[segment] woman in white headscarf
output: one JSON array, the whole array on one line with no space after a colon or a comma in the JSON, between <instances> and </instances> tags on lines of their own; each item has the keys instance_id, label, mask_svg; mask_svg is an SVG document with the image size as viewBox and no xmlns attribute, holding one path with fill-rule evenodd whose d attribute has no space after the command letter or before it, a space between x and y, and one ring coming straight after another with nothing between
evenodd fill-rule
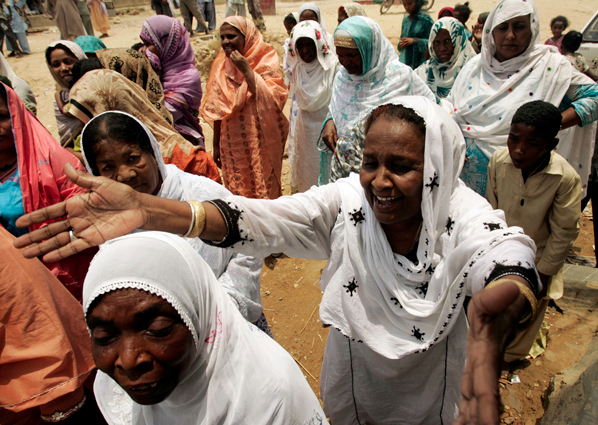
<instances>
[{"instance_id":1,"label":"woman in white headscarf","mask_svg":"<svg viewBox=\"0 0 598 425\"><path fill-rule=\"evenodd\" d=\"M334 53L335 49L332 35L328 32L319 7L315 2L309 2L302 5L299 11L299 22L310 20L318 22L322 30L322 34L328 44L331 48Z\"/></svg>"},{"instance_id":2,"label":"woman in white headscarf","mask_svg":"<svg viewBox=\"0 0 598 425\"><path fill-rule=\"evenodd\" d=\"M291 174L290 179L291 193L304 192L312 186L317 185L320 174L320 153L317 147L317 142L321 133L322 125L328 113L328 106L331 98L334 79L338 65L338 60L324 36L323 31L318 23L313 21L302 21L293 29L289 45L289 56L288 61L292 74L297 115L294 119L293 131L289 137L289 158Z\"/></svg>"},{"instance_id":3,"label":"woman in white headscarf","mask_svg":"<svg viewBox=\"0 0 598 425\"><path fill-rule=\"evenodd\" d=\"M380 27L374 20L361 16L354 16L343 21L335 31L335 43L341 67L335 79L328 115L318 146L328 161L323 160L320 166L322 175L326 170L331 181L347 176L352 172L358 172L361 164L361 154L365 137L361 126L373 108L408 95L419 95L435 101L434 94L410 67L401 63L395 50L388 39L384 36ZM321 179L320 184L327 184L328 180Z\"/></svg>"},{"instance_id":4,"label":"woman in white headscarf","mask_svg":"<svg viewBox=\"0 0 598 425\"><path fill-rule=\"evenodd\" d=\"M81 147L85 166L90 174L109 178L126 184L138 191L170 199L185 201L193 199L206 200L230 196L230 192L221 185L205 177L184 172L172 164L165 165L157 139L143 123L128 113L117 111L110 111L99 114L89 121L82 132ZM197 238L185 238L209 265L220 283L234 300L239 310L248 321L255 323L262 318L262 309L260 291L260 276L264 258L256 258L209 246ZM259 323L267 333L271 332L264 318ZM122 157L123 149L130 156Z\"/></svg>"},{"instance_id":5,"label":"woman in white headscarf","mask_svg":"<svg viewBox=\"0 0 598 425\"><path fill-rule=\"evenodd\" d=\"M201 238L219 242L214 244L257 256L279 251L291 256L329 261L320 279L323 292L319 315L325 327L330 327L322 368L321 391L325 412L333 423L402 423L407 417L411 423L453 423L462 390L460 413L475 422L498 423L498 368L505 342L522 317L528 299L533 319L537 304L534 292L540 290L534 264L534 244L518 227L507 228L502 210L495 210L459 180L465 146L459 127L434 101L420 97L404 97L395 104L377 107L368 119L363 164L360 174L303 193L274 200L247 199L239 196L202 203L207 218L197 223ZM59 215L68 212L69 223L80 238L61 249L63 253L102 242L108 231L114 236L131 231L135 224L183 234L191 221L187 203L136 196L124 185L110 187L90 177L80 175L78 180L109 202L89 203L85 194L74 203L53 207ZM61 231L66 223L58 223L48 244L60 246L68 242ZM463 306L464 297L474 295L469 305L469 334ZM36 232L32 241L48 238L48 233ZM27 255L40 254L39 249L31 247ZM468 345L465 374L466 340ZM28 224L31 215L21 221Z\"/></svg>"},{"instance_id":6,"label":"woman in white headscarf","mask_svg":"<svg viewBox=\"0 0 598 425\"><path fill-rule=\"evenodd\" d=\"M72 79L72 69L75 63L79 60L88 58L81 47L72 41L62 40L50 43L45 53L46 62L52 76L56 83L56 89L54 103L54 113L56 118L60 142L63 147L74 147L74 140L79 134L82 128L81 122L69 113L70 103L69 104L70 82Z\"/></svg>"},{"instance_id":7,"label":"woman in white headscarf","mask_svg":"<svg viewBox=\"0 0 598 425\"><path fill-rule=\"evenodd\" d=\"M476 56L476 53L467 37L465 28L461 22L452 17L444 17L435 22L431 31L428 43L428 50L431 58L418 67L415 71L419 76L437 96L439 98L446 98L450 91L459 73L465 64L471 59Z\"/></svg>"},{"instance_id":8,"label":"woman in white headscarf","mask_svg":"<svg viewBox=\"0 0 598 425\"><path fill-rule=\"evenodd\" d=\"M505 146L513 115L521 104L535 100L543 100L558 106L562 112L563 118L557 151L568 160L581 176L584 190L588 179L594 143L595 124L591 124L598 118L598 86L588 77L575 70L567 60L553 47L540 44L540 25L538 12L532 0L502 0L491 11L485 23L482 38L482 51L462 69L447 99L452 105L453 117L460 126L467 143L466 163L461 177L467 185L481 195L485 194L489 159L495 150Z\"/></svg>"},{"instance_id":9,"label":"woman in white headscarf","mask_svg":"<svg viewBox=\"0 0 598 425\"><path fill-rule=\"evenodd\" d=\"M104 244L93 261L85 281L83 302L85 315L92 339L92 351L99 370L94 386L94 392L103 415L110 425L123 424L275 424L316 424L327 423L318 401L292 357L272 339L244 320L216 280L210 268L191 246L178 236L155 232L140 232Z\"/></svg>"}]
</instances>

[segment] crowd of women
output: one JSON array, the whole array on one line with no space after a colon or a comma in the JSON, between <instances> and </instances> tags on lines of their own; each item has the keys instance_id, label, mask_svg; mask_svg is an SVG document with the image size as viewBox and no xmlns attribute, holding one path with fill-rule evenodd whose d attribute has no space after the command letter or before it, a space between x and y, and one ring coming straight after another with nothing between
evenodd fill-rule
<instances>
[{"instance_id":1,"label":"crowd of women","mask_svg":"<svg viewBox=\"0 0 598 425\"><path fill-rule=\"evenodd\" d=\"M289 36L281 59L252 21L238 15L225 18L219 28L221 45L203 90L188 29L179 20L162 14L147 19L140 30L140 43L128 48L108 48L94 36L51 42L44 55L56 85L54 108L60 140L56 141L35 116L34 96L3 59L0 93L0 259L4 346L0 358L0 422L9 424L41 422L132 424L250 423L303 424L404 423L499 423L498 372L503 352L517 328L535 320L543 286L534 265L535 244L519 227L509 227L502 211L493 209L483 197L491 153L505 145L515 110L527 101L544 100L559 107L562 115L559 149L587 184L598 116L598 86L554 47L539 45L539 14L531 0L501 0L470 33L462 7L443 9L435 23L422 9L422 0L404 0L406 14L397 52L378 25L356 2L338 9L338 27L330 34L317 4L309 2L283 20ZM291 356L272 337L260 300L260 275L264 257L275 253L329 261L322 273L320 319L330 330L324 355L320 386L323 409ZM283 196L282 165L288 139L291 196ZM201 119L214 130L212 154L206 151ZM282 111L290 98L290 118Z\"/></svg>"}]
</instances>

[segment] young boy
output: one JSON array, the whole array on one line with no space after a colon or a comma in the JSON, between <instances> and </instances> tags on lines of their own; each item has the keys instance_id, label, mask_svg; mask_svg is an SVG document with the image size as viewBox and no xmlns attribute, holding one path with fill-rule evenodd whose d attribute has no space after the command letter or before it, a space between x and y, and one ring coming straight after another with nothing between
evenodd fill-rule
<instances>
[{"instance_id":1,"label":"young boy","mask_svg":"<svg viewBox=\"0 0 598 425\"><path fill-rule=\"evenodd\" d=\"M521 226L537 245L536 266L543 285L544 298L539 301L537 318L527 329L518 332L505 354L505 361L510 362L526 357L542 324L549 299L559 299L563 293L562 266L571 247L578 234L578 221L580 217L581 193L581 180L573 167L558 153L552 152L558 142L557 136L562 120L558 107L543 101L534 101L525 104L518 109L513 118L506 148L499 149L492 156L488 169L488 182L486 197L493 207L504 210L508 226Z\"/></svg>"}]
</instances>

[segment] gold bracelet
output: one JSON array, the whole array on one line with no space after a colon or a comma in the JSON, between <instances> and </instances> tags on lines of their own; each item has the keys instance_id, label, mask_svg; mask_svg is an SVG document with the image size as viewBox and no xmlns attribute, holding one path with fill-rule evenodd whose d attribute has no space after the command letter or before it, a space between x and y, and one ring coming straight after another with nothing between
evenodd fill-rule
<instances>
[{"instance_id":1,"label":"gold bracelet","mask_svg":"<svg viewBox=\"0 0 598 425\"><path fill-rule=\"evenodd\" d=\"M531 317L524 322L520 323L522 327L526 327L532 323L536 319L537 315L538 306L538 302L536 297L530 288L526 285L522 283L505 277L496 280L487 285L486 285L485 289L489 289L500 285L506 282L511 282L516 284L521 294L523 294L528 301L532 310Z\"/></svg>"},{"instance_id":2,"label":"gold bracelet","mask_svg":"<svg viewBox=\"0 0 598 425\"><path fill-rule=\"evenodd\" d=\"M193 228L186 237L190 238L197 238L203 231L205 227L206 217L204 208L202 202L194 200L187 201L191 206L193 210L194 215L194 219Z\"/></svg>"}]
</instances>

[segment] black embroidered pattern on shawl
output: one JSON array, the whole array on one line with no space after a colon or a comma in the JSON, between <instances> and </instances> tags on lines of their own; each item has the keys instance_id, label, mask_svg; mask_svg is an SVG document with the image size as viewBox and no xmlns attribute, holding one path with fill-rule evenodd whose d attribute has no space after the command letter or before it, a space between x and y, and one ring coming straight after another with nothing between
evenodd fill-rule
<instances>
[{"instance_id":1,"label":"black embroidered pattern on shawl","mask_svg":"<svg viewBox=\"0 0 598 425\"><path fill-rule=\"evenodd\" d=\"M514 265L509 265L495 262L495 267L486 280L486 285L500 278L510 274L518 275L524 278L530 285L534 295L538 296L539 284L538 278L536 272L535 266L532 265L526 262L525 264L518 262Z\"/></svg>"},{"instance_id":2,"label":"black embroidered pattern on shawl","mask_svg":"<svg viewBox=\"0 0 598 425\"><path fill-rule=\"evenodd\" d=\"M484 222L484 228L490 231L498 230L499 229L503 229L503 228L502 224L498 223L494 223L490 222L488 223Z\"/></svg>"},{"instance_id":3,"label":"black embroidered pattern on shawl","mask_svg":"<svg viewBox=\"0 0 598 425\"><path fill-rule=\"evenodd\" d=\"M350 220L354 222L354 226L366 220L363 212L361 208L358 209L354 209L353 212L349 213L350 219Z\"/></svg>"},{"instance_id":4,"label":"black embroidered pattern on shawl","mask_svg":"<svg viewBox=\"0 0 598 425\"><path fill-rule=\"evenodd\" d=\"M356 292L356 290L359 286L356 284L356 280L354 277L352 280L348 282L348 285L343 285L343 287L347 288L345 292L350 293L351 298L353 296L353 292Z\"/></svg>"},{"instance_id":5,"label":"black embroidered pattern on shawl","mask_svg":"<svg viewBox=\"0 0 598 425\"><path fill-rule=\"evenodd\" d=\"M246 236L241 236L243 231L239 229L239 221L244 211L233 208L230 203L220 199L210 201L220 212L225 220L228 231L227 236L221 242L215 242L204 240L206 244L224 248L230 247L240 241L242 245L247 241L254 241Z\"/></svg>"},{"instance_id":6,"label":"black embroidered pattern on shawl","mask_svg":"<svg viewBox=\"0 0 598 425\"><path fill-rule=\"evenodd\" d=\"M432 192L435 186L438 187L439 187L439 185L438 181L439 177L435 171L433 177L430 177L430 179L429 183L426 183L425 186L430 188L430 192Z\"/></svg>"},{"instance_id":7,"label":"black embroidered pattern on shawl","mask_svg":"<svg viewBox=\"0 0 598 425\"><path fill-rule=\"evenodd\" d=\"M449 218L448 216L447 222L445 227L449 237L453 229L455 223L450 216Z\"/></svg>"},{"instance_id":8,"label":"black embroidered pattern on shawl","mask_svg":"<svg viewBox=\"0 0 598 425\"><path fill-rule=\"evenodd\" d=\"M419 328L417 328L414 326L413 325L412 336L421 341L425 340L424 339L423 336L424 338L425 333L422 333Z\"/></svg>"}]
</instances>

